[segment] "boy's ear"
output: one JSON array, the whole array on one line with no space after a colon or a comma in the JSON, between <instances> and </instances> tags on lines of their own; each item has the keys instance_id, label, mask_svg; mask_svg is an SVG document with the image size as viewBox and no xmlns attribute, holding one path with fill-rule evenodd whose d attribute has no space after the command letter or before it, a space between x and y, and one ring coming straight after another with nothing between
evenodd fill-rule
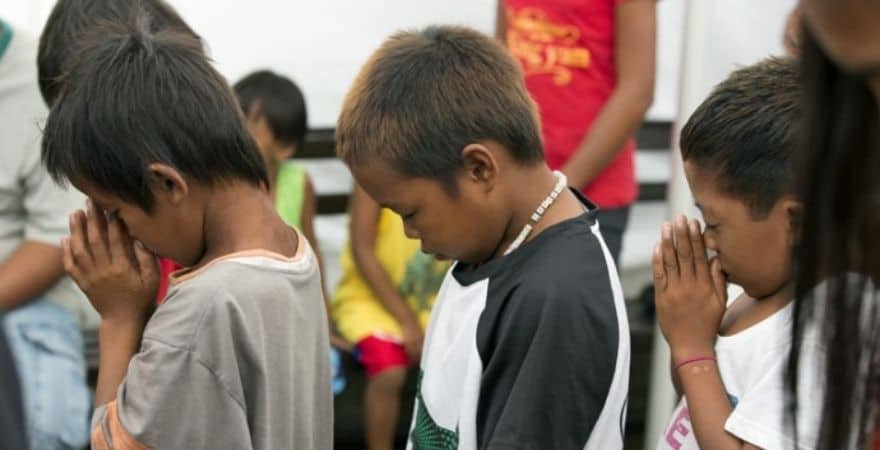
<instances>
[{"instance_id":1,"label":"boy's ear","mask_svg":"<svg viewBox=\"0 0 880 450\"><path fill-rule=\"evenodd\" d=\"M148 166L151 176L152 189L155 195L164 197L173 204L179 204L188 195L189 191L188 183L181 173L176 169L170 166L159 163L153 163Z\"/></svg>"},{"instance_id":2,"label":"boy's ear","mask_svg":"<svg viewBox=\"0 0 880 450\"><path fill-rule=\"evenodd\" d=\"M263 117L261 109L260 101L256 100L248 106L244 113L245 118L249 122L253 121L257 121Z\"/></svg>"},{"instance_id":3,"label":"boy's ear","mask_svg":"<svg viewBox=\"0 0 880 450\"><path fill-rule=\"evenodd\" d=\"M488 146L482 143L474 143L466 146L462 149L461 153L465 175L469 181L484 184L488 190L493 188L497 181L498 175L498 162L493 153Z\"/></svg>"},{"instance_id":4,"label":"boy's ear","mask_svg":"<svg viewBox=\"0 0 880 450\"><path fill-rule=\"evenodd\" d=\"M277 151L277 156L280 161L291 159L295 154L297 149L297 145L295 144L290 144L281 146Z\"/></svg>"}]
</instances>

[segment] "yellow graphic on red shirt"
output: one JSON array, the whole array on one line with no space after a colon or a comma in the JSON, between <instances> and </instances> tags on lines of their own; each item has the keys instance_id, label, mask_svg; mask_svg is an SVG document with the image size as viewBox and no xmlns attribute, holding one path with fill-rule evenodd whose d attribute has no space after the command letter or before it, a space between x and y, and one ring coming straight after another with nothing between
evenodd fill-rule
<instances>
[{"instance_id":1,"label":"yellow graphic on red shirt","mask_svg":"<svg viewBox=\"0 0 880 450\"><path fill-rule=\"evenodd\" d=\"M573 25L559 24L549 21L545 12L538 8L524 8L518 11L507 10L507 27L506 38L508 46L514 56L521 62L526 76L542 74L552 74L555 85L566 86L572 81L572 69L583 69L589 67L591 56L589 50L576 45L581 35L580 29Z\"/></svg>"}]
</instances>

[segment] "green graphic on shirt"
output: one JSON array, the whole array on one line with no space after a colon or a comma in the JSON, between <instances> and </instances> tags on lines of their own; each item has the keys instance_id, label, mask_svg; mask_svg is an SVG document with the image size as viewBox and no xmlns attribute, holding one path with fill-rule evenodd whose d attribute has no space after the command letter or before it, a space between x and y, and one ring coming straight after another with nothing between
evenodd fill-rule
<instances>
[{"instance_id":1,"label":"green graphic on shirt","mask_svg":"<svg viewBox=\"0 0 880 450\"><path fill-rule=\"evenodd\" d=\"M441 427L433 420L424 404L421 394L421 382L424 374L420 370L416 399L416 422L410 437L411 444L414 450L453 450L458 449L459 435L457 430L454 432Z\"/></svg>"},{"instance_id":2,"label":"green graphic on shirt","mask_svg":"<svg viewBox=\"0 0 880 450\"><path fill-rule=\"evenodd\" d=\"M409 300L410 306L419 312L429 312L432 306L432 301L441 285L446 273L447 263L438 261L431 256L418 251L407 263L404 277L398 289L404 297Z\"/></svg>"}]
</instances>

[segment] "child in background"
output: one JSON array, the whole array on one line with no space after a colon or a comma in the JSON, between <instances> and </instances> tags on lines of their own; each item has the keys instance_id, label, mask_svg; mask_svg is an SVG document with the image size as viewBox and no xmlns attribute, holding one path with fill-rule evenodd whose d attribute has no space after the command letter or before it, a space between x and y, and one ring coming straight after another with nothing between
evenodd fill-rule
<instances>
[{"instance_id":1,"label":"child in background","mask_svg":"<svg viewBox=\"0 0 880 450\"><path fill-rule=\"evenodd\" d=\"M291 160L297 151L302 149L307 129L307 112L304 97L298 86L289 79L268 71L259 71L246 76L235 84L234 89L246 118L247 126L256 143L266 165L270 183L268 187L279 215L290 225L301 230L316 252L320 254L314 228L317 203L313 185L304 167Z\"/></svg>"},{"instance_id":2,"label":"child in background","mask_svg":"<svg viewBox=\"0 0 880 450\"><path fill-rule=\"evenodd\" d=\"M162 0L58 0L48 18L40 38L37 60L38 77L41 94L47 106L51 107L63 88L63 69L68 57L73 53L78 44L79 38L101 22L124 22L130 19L136 7L142 8L151 18L151 26L154 31L161 29L172 29L192 35L195 39L201 39L179 15L172 7ZM179 264L171 260L160 258L160 282L156 301L161 302L166 295L171 273L182 268Z\"/></svg>"},{"instance_id":3,"label":"child in background","mask_svg":"<svg viewBox=\"0 0 880 450\"><path fill-rule=\"evenodd\" d=\"M210 65L199 41L190 34L171 30L151 31L148 16L141 12L127 25L107 23L91 31L66 71L63 88L52 109L44 131L43 160L55 179L68 180L91 199L86 212L75 212L70 221L71 237L62 243L64 265L101 316L99 339L101 352L91 439L93 449L188 448L282 449L329 450L332 446L332 413L327 322L317 261L306 240L280 218L263 188L268 182L264 165L247 130L236 99L223 77ZM178 261L190 269L176 273L166 300L152 312L159 277L154 253Z\"/></svg>"},{"instance_id":4,"label":"child in background","mask_svg":"<svg viewBox=\"0 0 880 450\"><path fill-rule=\"evenodd\" d=\"M595 206L567 186L564 174L551 172L544 161L537 112L525 88L519 66L499 42L470 29L441 26L394 34L371 56L348 93L336 128L337 150L367 197L403 218L388 219L411 238L421 240L424 252L458 261L443 281L426 334L410 447L416 449L474 449L499 448L621 450L629 371L629 334L623 295L613 260L599 232Z\"/></svg>"},{"instance_id":5,"label":"child in background","mask_svg":"<svg viewBox=\"0 0 880 450\"><path fill-rule=\"evenodd\" d=\"M394 434L399 417L401 394L408 368L419 361L424 333L437 292L450 265L420 251L421 242L406 235L401 219L389 209L380 207L360 186L355 186L350 201L350 241L342 256L342 274L331 307L331 314L337 329L348 342L354 343L358 360L364 367L367 377L367 383L364 395L364 414L367 448L371 450L393 449Z\"/></svg>"},{"instance_id":6,"label":"child in background","mask_svg":"<svg viewBox=\"0 0 880 450\"><path fill-rule=\"evenodd\" d=\"M794 431L784 419L787 413L784 383L792 334L793 289L791 251L797 241L801 203L793 196L793 153L799 117L800 85L796 62L786 59L770 59L734 72L714 90L692 115L680 134L686 178L706 226L702 233L698 221L679 217L674 224L663 224L661 243L655 249L653 260L658 321L672 352L673 380L683 396L657 446L658 450L743 449L781 450L814 448L816 424L798 423L797 448ZM745 292L731 303L727 303L727 281L741 286ZM803 414L816 405L801 404ZM715 252L717 256L707 260L707 249Z\"/></svg>"},{"instance_id":7,"label":"child in background","mask_svg":"<svg viewBox=\"0 0 880 450\"><path fill-rule=\"evenodd\" d=\"M269 180L269 192L278 213L287 224L301 230L311 245L321 266L321 252L314 229L314 221L317 210L317 200L313 185L304 167L292 160L298 150L302 149L308 127L307 112L304 96L299 88L292 80L265 70L249 74L235 84L234 89L246 119L247 126L257 145L267 169ZM341 361L336 348L331 348L334 393L340 393L345 383L340 367ZM336 347L345 349L349 348L348 342L331 333L331 343ZM329 299L325 290L325 299Z\"/></svg>"}]
</instances>

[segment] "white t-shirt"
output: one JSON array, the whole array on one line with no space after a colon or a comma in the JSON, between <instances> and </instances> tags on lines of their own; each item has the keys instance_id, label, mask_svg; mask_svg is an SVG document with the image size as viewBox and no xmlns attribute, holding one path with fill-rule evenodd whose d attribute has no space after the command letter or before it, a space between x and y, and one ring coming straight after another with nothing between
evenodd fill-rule
<instances>
[{"instance_id":1,"label":"white t-shirt","mask_svg":"<svg viewBox=\"0 0 880 450\"><path fill-rule=\"evenodd\" d=\"M41 127L48 113L38 90L36 64L37 44L35 39L4 23L0 35L12 29L12 36L0 57L0 145L0 235L0 261L5 261L25 240L60 246L60 239L68 235L68 217L75 209L84 207L84 197L74 189L63 189L52 180L41 161ZM95 314L79 290L65 277L44 295L54 302L71 309L85 322Z\"/></svg>"},{"instance_id":2,"label":"white t-shirt","mask_svg":"<svg viewBox=\"0 0 880 450\"><path fill-rule=\"evenodd\" d=\"M718 368L733 409L725 424L725 430L743 441L766 450L789 450L795 448L794 430L785 420L787 415L785 375L790 351L794 303L790 303L775 314L745 330L730 336L718 336L715 347ZM813 449L816 438L817 420L814 416L821 405L822 398L819 394L817 370L800 370L798 396L798 449ZM690 450L699 449L690 419L686 400L684 396L672 414L669 424L657 443L657 450ZM815 333L809 331L804 338L801 368L816 367L818 346Z\"/></svg>"}]
</instances>

